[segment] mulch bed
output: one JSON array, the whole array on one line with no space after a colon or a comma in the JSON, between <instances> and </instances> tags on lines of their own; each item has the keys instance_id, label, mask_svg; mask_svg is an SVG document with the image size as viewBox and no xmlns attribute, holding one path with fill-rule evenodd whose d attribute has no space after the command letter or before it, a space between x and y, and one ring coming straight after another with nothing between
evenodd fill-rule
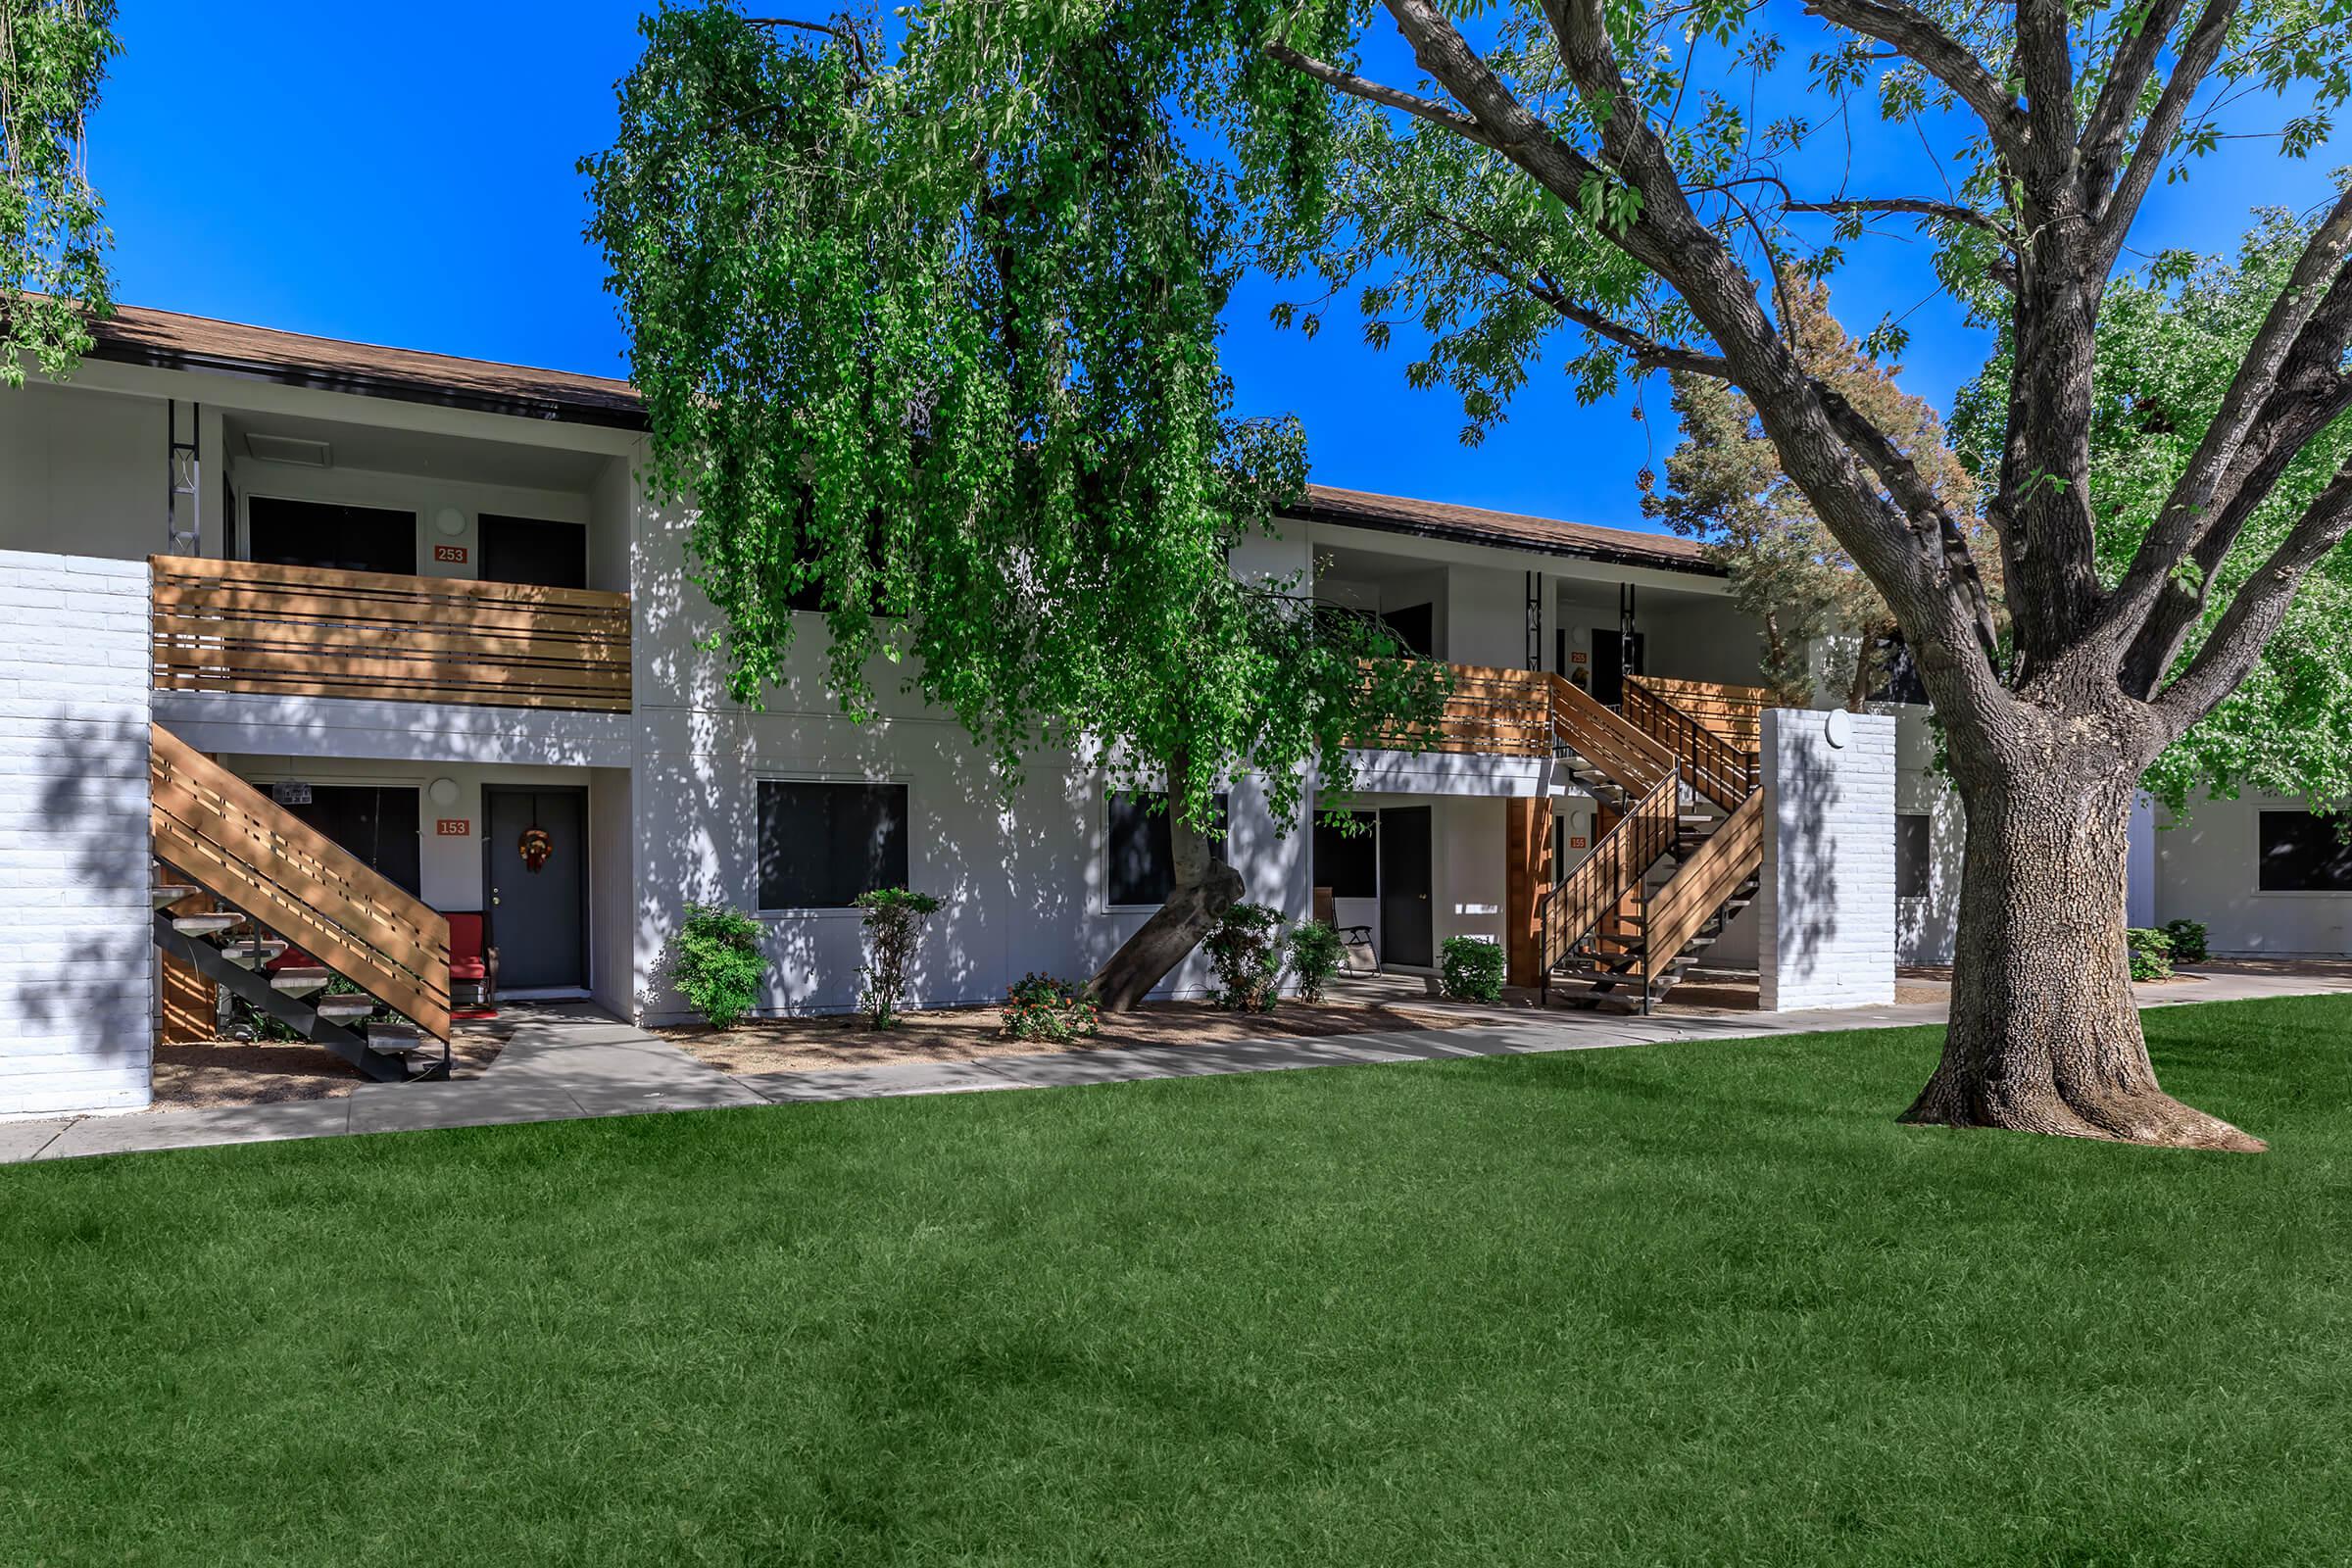
<instances>
[{"instance_id":1,"label":"mulch bed","mask_svg":"<svg viewBox=\"0 0 2352 1568\"><path fill-rule=\"evenodd\" d=\"M304 1042L204 1042L159 1046L154 1053L152 1111L258 1105L346 1097L367 1079L323 1048ZM498 1054L501 1042L480 1033L461 1030L452 1047L452 1075L455 1080L478 1076Z\"/></svg>"},{"instance_id":2,"label":"mulch bed","mask_svg":"<svg viewBox=\"0 0 2352 1568\"><path fill-rule=\"evenodd\" d=\"M1379 1031L1448 1029L1479 1022L1476 1017L1394 1005L1285 1001L1270 1014L1242 1014L1220 1011L1199 1002L1155 1002L1130 1013L1104 1016L1099 1036L1063 1047L1046 1040L1014 1040L1002 1035L1002 1009L992 1005L910 1012L891 1031L871 1031L858 1015L827 1015L750 1020L724 1032L699 1027L655 1030L659 1036L724 1071L749 1073L867 1066L1139 1046L1186 1046L1281 1037L1314 1037Z\"/></svg>"}]
</instances>

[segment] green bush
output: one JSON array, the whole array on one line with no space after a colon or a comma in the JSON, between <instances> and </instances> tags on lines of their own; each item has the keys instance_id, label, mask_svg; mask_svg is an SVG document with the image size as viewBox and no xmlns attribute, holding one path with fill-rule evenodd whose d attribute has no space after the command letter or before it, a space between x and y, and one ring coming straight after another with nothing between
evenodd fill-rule
<instances>
[{"instance_id":1,"label":"green bush","mask_svg":"<svg viewBox=\"0 0 2352 1568\"><path fill-rule=\"evenodd\" d=\"M859 896L854 903L861 911L869 957L860 972L861 988L859 1006L872 1029L890 1028L899 1018L906 992L906 974L924 920L942 906L938 898L896 887L875 890Z\"/></svg>"},{"instance_id":2,"label":"green bush","mask_svg":"<svg viewBox=\"0 0 2352 1568\"><path fill-rule=\"evenodd\" d=\"M1442 948L1441 986L1446 995L1456 1000L1490 1003L1500 1001L1505 970L1505 956L1500 946L1483 938L1459 936L1446 939Z\"/></svg>"},{"instance_id":3,"label":"green bush","mask_svg":"<svg viewBox=\"0 0 2352 1568\"><path fill-rule=\"evenodd\" d=\"M1099 1034L1099 1005L1079 984L1033 972L1007 988L1007 1000L1003 1012L1003 1033L1013 1039L1044 1039L1060 1044Z\"/></svg>"},{"instance_id":4,"label":"green bush","mask_svg":"<svg viewBox=\"0 0 2352 1568\"><path fill-rule=\"evenodd\" d=\"M751 1011L758 1001L769 963L760 949L764 927L750 915L725 906L688 904L686 921L671 942L666 960L667 973L690 1005L715 1029L726 1030Z\"/></svg>"},{"instance_id":5,"label":"green bush","mask_svg":"<svg viewBox=\"0 0 2352 1568\"><path fill-rule=\"evenodd\" d=\"M1210 996L1213 1005L1226 1010L1263 1012L1272 1010L1278 996L1278 984L1283 966L1283 947L1280 937L1281 915L1276 909L1239 902L1225 911L1200 945L1208 955L1215 977Z\"/></svg>"},{"instance_id":6,"label":"green bush","mask_svg":"<svg viewBox=\"0 0 2352 1568\"><path fill-rule=\"evenodd\" d=\"M2209 957L2209 929L2204 922L2183 918L2168 922L2162 929L2170 940L2172 959L2180 962L2197 962Z\"/></svg>"},{"instance_id":7,"label":"green bush","mask_svg":"<svg viewBox=\"0 0 2352 1568\"><path fill-rule=\"evenodd\" d=\"M2126 931L2131 978L2136 981L2163 979L2173 975L2173 949L2171 940L2166 930L2147 928L2130 928Z\"/></svg>"},{"instance_id":8,"label":"green bush","mask_svg":"<svg viewBox=\"0 0 2352 1568\"><path fill-rule=\"evenodd\" d=\"M1297 982L1298 996L1309 1003L1322 1001L1326 982L1339 970L1343 949L1341 934L1332 924L1321 920L1309 920L1295 928L1289 938L1289 966Z\"/></svg>"}]
</instances>

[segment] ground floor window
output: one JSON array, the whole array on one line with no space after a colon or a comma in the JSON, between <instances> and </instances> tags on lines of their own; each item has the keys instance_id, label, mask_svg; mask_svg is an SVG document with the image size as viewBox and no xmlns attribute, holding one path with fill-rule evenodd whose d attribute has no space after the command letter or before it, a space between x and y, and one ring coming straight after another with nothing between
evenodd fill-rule
<instances>
[{"instance_id":1,"label":"ground floor window","mask_svg":"<svg viewBox=\"0 0 2352 1568\"><path fill-rule=\"evenodd\" d=\"M1160 906L1174 889L1172 839L1164 792L1110 792L1106 797L1106 904L1112 907ZM1210 838L1218 858L1224 858L1226 839L1221 826ZM1224 823L1229 798L1220 793L1213 799L1219 824Z\"/></svg>"},{"instance_id":2,"label":"ground floor window","mask_svg":"<svg viewBox=\"0 0 2352 1568\"><path fill-rule=\"evenodd\" d=\"M1932 849L1932 819L1927 813L1899 813L1896 817L1895 890L1897 898L1926 898L1931 894Z\"/></svg>"},{"instance_id":3,"label":"ground floor window","mask_svg":"<svg viewBox=\"0 0 2352 1568\"><path fill-rule=\"evenodd\" d=\"M850 907L862 893L908 884L908 790L904 784L769 779L759 783L759 905L764 910Z\"/></svg>"},{"instance_id":4,"label":"ground floor window","mask_svg":"<svg viewBox=\"0 0 2352 1568\"><path fill-rule=\"evenodd\" d=\"M419 896L421 886L420 797L417 788L335 785L310 785L299 790L281 789L284 808L412 896Z\"/></svg>"},{"instance_id":5,"label":"ground floor window","mask_svg":"<svg viewBox=\"0 0 2352 1568\"><path fill-rule=\"evenodd\" d=\"M2262 891L2306 891L2352 892L2352 843L2347 843L2347 829L2352 827L2344 814L2287 810L2265 810L2259 813L2258 888Z\"/></svg>"},{"instance_id":6,"label":"ground floor window","mask_svg":"<svg viewBox=\"0 0 2352 1568\"><path fill-rule=\"evenodd\" d=\"M1378 890L1376 816L1372 812L1356 811L1341 813L1317 813L1313 828L1312 858L1313 886L1329 888L1335 898L1376 898Z\"/></svg>"}]
</instances>

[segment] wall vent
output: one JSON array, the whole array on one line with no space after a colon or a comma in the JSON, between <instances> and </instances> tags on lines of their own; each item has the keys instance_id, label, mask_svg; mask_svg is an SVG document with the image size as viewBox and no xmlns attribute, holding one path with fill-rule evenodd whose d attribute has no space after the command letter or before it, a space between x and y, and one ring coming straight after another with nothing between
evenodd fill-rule
<instances>
[{"instance_id":1,"label":"wall vent","mask_svg":"<svg viewBox=\"0 0 2352 1568\"><path fill-rule=\"evenodd\" d=\"M255 432L246 434L246 448L252 457L269 462L317 467L331 466L331 449L327 442Z\"/></svg>"}]
</instances>

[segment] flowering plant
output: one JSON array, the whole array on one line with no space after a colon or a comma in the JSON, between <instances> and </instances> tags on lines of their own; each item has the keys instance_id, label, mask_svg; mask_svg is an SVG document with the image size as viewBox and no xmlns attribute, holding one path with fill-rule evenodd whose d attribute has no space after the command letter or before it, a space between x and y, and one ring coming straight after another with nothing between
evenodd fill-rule
<instances>
[{"instance_id":1,"label":"flowering plant","mask_svg":"<svg viewBox=\"0 0 2352 1568\"><path fill-rule=\"evenodd\" d=\"M1007 988L1007 998L1003 1014L1003 1032L1010 1038L1047 1040L1061 1043L1098 1035L1100 1027L1100 1006L1079 984L1033 972Z\"/></svg>"}]
</instances>

